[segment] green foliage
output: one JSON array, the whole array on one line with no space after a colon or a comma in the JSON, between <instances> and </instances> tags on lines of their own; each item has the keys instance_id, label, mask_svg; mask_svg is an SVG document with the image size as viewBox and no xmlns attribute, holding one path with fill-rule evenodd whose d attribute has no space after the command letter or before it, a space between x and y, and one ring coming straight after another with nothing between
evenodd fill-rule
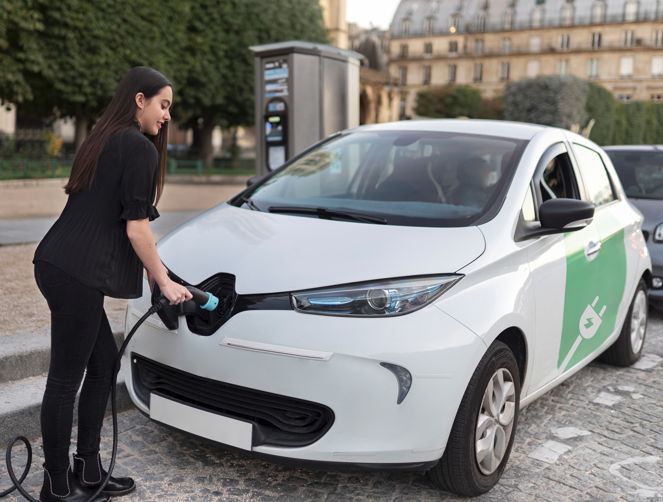
<instances>
[{"instance_id":1,"label":"green foliage","mask_svg":"<svg viewBox=\"0 0 663 502\"><path fill-rule=\"evenodd\" d=\"M254 59L249 47L253 45L297 39L323 43L327 41L322 22L322 16L318 2L314 0L284 0L277 2L266 2L259 0L228 0L221 2L214 0L203 0L191 3L191 14L187 28L187 38L183 51L183 63L178 69L178 80L182 82L181 91L177 95L178 107L186 111L182 117L188 125L194 126L198 120L226 127L249 125L253 122L254 104Z\"/></svg>"},{"instance_id":2,"label":"green foliage","mask_svg":"<svg viewBox=\"0 0 663 502\"><path fill-rule=\"evenodd\" d=\"M37 42L40 34L44 28L40 14L35 7L36 1L16 0L1 0L0 5L0 105L4 102L22 103L33 98L33 93L30 85L25 75L26 71L35 71L43 65L43 56L38 49Z\"/></svg>"},{"instance_id":3,"label":"green foliage","mask_svg":"<svg viewBox=\"0 0 663 502\"><path fill-rule=\"evenodd\" d=\"M585 105L587 93L587 83L574 77L566 76L543 76L509 83L506 88L504 101L505 105L505 119L567 128L575 124L579 125L584 124L586 120Z\"/></svg>"},{"instance_id":4,"label":"green foliage","mask_svg":"<svg viewBox=\"0 0 663 502\"><path fill-rule=\"evenodd\" d=\"M591 82L588 85L588 89L585 107L588 121L593 119L594 123L589 138L600 145L605 145L610 144L615 130L615 119L618 103L610 92L606 88Z\"/></svg>"},{"instance_id":5,"label":"green foliage","mask_svg":"<svg viewBox=\"0 0 663 502\"><path fill-rule=\"evenodd\" d=\"M448 84L443 86L435 87L418 92L416 99L415 113L420 116L435 118L453 118L461 116L472 118L479 118L482 108L482 100L480 92L477 88L466 85L460 85Z\"/></svg>"}]
</instances>

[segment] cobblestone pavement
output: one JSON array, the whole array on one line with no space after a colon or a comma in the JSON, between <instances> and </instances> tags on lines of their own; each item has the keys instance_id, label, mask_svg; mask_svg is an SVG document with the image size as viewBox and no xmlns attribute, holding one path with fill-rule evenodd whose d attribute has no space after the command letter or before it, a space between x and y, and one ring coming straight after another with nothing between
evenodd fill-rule
<instances>
[{"instance_id":1,"label":"cobblestone pavement","mask_svg":"<svg viewBox=\"0 0 663 502\"><path fill-rule=\"evenodd\" d=\"M650 320L644 358L632 368L615 368L599 363L592 364L532 404L522 412L514 447L509 464L499 484L489 493L477 499L481 501L640 500L663 499L663 318L659 314ZM300 500L355 501L379 500L396 501L456 500L448 494L437 492L422 473L384 472L334 472L282 465L243 452L231 451L197 438L152 423L137 411L128 411L120 416L120 441L117 474L130 474L138 480L138 490L123 500L152 501L296 501ZM35 495L41 483L41 469L35 467L26 484ZM103 451L110 451L110 423L108 419L104 428ZM41 449L36 447L34 466L42 465ZM7 486L7 475L0 469L0 486Z\"/></svg>"}]
</instances>

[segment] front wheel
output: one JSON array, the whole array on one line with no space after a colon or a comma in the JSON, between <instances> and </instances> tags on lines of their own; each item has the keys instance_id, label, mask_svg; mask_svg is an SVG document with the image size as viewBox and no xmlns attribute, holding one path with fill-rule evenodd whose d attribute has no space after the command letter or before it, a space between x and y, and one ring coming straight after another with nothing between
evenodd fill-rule
<instances>
[{"instance_id":1,"label":"front wheel","mask_svg":"<svg viewBox=\"0 0 663 502\"><path fill-rule=\"evenodd\" d=\"M644 280L640 280L619 336L612 346L611 346L601 355L601 360L609 364L625 367L631 365L640 359L644 344L646 333L648 314L648 308L647 287Z\"/></svg>"},{"instance_id":2,"label":"front wheel","mask_svg":"<svg viewBox=\"0 0 663 502\"><path fill-rule=\"evenodd\" d=\"M438 464L429 471L429 477L437 487L464 496L475 496L487 492L498 482L505 467L511 450L518 420L520 400L520 380L519 369L514 354L504 343L496 341L489 348L478 365L467 387L459 408L443 455Z\"/></svg>"}]
</instances>

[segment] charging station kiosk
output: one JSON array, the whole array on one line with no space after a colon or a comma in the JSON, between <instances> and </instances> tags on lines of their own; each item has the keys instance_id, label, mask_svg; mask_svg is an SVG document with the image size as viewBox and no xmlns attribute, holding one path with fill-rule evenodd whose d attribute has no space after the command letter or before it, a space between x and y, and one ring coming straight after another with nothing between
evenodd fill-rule
<instances>
[{"instance_id":1,"label":"charging station kiosk","mask_svg":"<svg viewBox=\"0 0 663 502\"><path fill-rule=\"evenodd\" d=\"M359 73L361 54L325 45L294 41L250 47L255 57L255 112L256 134L256 173L261 176L275 169L310 145L337 131L359 126Z\"/></svg>"}]
</instances>

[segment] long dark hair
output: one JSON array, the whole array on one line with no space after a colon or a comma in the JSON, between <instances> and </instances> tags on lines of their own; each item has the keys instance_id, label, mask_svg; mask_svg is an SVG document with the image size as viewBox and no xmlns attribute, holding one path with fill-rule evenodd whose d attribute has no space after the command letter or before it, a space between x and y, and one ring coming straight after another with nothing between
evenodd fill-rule
<instances>
[{"instance_id":1,"label":"long dark hair","mask_svg":"<svg viewBox=\"0 0 663 502\"><path fill-rule=\"evenodd\" d=\"M79 192L92 187L99 157L109 138L122 129L137 124L135 116L137 109L135 99L136 93L143 93L146 99L153 97L165 86L172 87L172 83L162 74L153 68L140 66L132 68L121 80L110 103L80 147L75 157L69 180L65 187L65 193L69 194ZM167 157L168 121L166 121L156 136L148 136L156 147L159 155L159 166L157 182L156 203L161 197L165 177Z\"/></svg>"}]
</instances>

